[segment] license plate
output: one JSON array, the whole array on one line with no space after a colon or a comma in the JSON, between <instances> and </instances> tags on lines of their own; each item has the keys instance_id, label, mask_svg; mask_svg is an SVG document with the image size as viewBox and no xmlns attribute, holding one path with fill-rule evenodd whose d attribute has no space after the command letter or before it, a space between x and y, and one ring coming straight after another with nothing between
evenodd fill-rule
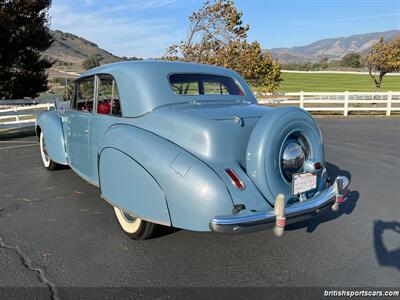
<instances>
[{"instance_id":1,"label":"license plate","mask_svg":"<svg viewBox=\"0 0 400 300\"><path fill-rule=\"evenodd\" d=\"M300 194L316 188L317 184L317 177L315 173L297 173L299 174L294 174L292 180L292 187L293 195L298 195Z\"/></svg>"}]
</instances>

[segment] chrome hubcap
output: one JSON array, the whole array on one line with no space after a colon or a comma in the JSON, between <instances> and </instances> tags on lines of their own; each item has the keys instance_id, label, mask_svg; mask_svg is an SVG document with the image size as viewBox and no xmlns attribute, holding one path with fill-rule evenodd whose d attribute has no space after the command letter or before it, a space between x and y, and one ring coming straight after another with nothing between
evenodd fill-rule
<instances>
[{"instance_id":1,"label":"chrome hubcap","mask_svg":"<svg viewBox=\"0 0 400 300\"><path fill-rule=\"evenodd\" d=\"M294 174L302 171L306 160L309 159L311 150L309 146L308 142L304 136L299 132L291 132L286 138L283 143L280 156L280 164L282 176L290 183Z\"/></svg>"},{"instance_id":2,"label":"chrome hubcap","mask_svg":"<svg viewBox=\"0 0 400 300\"><path fill-rule=\"evenodd\" d=\"M302 169L305 159L305 154L303 149L301 145L296 142L289 142L284 149L282 157L282 165L284 176L290 181L292 178L293 174L294 174Z\"/></svg>"}]
</instances>

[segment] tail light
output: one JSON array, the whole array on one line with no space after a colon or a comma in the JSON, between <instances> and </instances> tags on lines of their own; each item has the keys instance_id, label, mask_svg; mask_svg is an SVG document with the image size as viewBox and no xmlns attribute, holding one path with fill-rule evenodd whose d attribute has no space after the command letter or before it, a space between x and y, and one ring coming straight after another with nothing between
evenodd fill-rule
<instances>
[{"instance_id":1,"label":"tail light","mask_svg":"<svg viewBox=\"0 0 400 300\"><path fill-rule=\"evenodd\" d=\"M231 180L233 185L238 189L243 190L245 189L245 185L244 184L237 175L232 169L225 169L226 173L227 173Z\"/></svg>"}]
</instances>

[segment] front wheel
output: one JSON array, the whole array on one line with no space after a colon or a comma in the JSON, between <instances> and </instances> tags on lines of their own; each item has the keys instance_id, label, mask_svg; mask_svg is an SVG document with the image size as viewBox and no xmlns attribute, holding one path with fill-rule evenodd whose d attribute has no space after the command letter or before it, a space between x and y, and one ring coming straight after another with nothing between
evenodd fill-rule
<instances>
[{"instance_id":1,"label":"front wheel","mask_svg":"<svg viewBox=\"0 0 400 300\"><path fill-rule=\"evenodd\" d=\"M144 240L149 239L154 236L157 230L158 225L141 219L140 218L131 216L129 213L125 212L118 208L114 206L114 210L118 221L121 228L127 236L128 235L131 239L138 240Z\"/></svg>"},{"instance_id":2,"label":"front wheel","mask_svg":"<svg viewBox=\"0 0 400 300\"><path fill-rule=\"evenodd\" d=\"M40 147L41 157L44 165L46 169L50 170L54 170L59 169L61 165L55 162L48 156L47 149L45 143L43 132L40 132L40 139L39 137L40 143Z\"/></svg>"}]
</instances>

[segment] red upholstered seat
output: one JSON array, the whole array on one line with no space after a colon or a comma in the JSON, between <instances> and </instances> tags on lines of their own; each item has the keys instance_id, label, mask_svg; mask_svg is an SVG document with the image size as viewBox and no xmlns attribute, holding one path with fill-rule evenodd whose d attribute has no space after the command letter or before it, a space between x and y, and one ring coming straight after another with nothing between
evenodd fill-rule
<instances>
[{"instance_id":1,"label":"red upholstered seat","mask_svg":"<svg viewBox=\"0 0 400 300\"><path fill-rule=\"evenodd\" d=\"M104 114L109 115L110 113L110 102L99 102L98 107L98 113L100 114Z\"/></svg>"}]
</instances>

